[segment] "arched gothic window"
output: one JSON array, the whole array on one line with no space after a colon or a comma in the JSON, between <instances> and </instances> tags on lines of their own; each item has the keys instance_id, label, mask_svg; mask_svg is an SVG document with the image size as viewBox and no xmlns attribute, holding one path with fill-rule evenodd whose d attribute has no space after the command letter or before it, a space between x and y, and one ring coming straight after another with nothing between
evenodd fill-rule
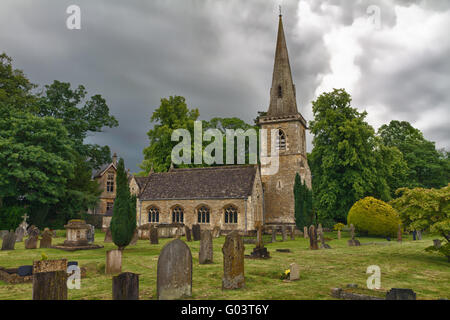
<instances>
[{"instance_id":1,"label":"arched gothic window","mask_svg":"<svg viewBox=\"0 0 450 320\"><path fill-rule=\"evenodd\" d=\"M155 207L152 206L149 210L149 214L148 219L149 223L158 223L159 221L159 209Z\"/></svg>"},{"instance_id":2,"label":"arched gothic window","mask_svg":"<svg viewBox=\"0 0 450 320\"><path fill-rule=\"evenodd\" d=\"M230 205L225 208L225 213L224 211L225 218L225 222L226 224L230 224L237 223L238 221L238 214L237 209L233 206Z\"/></svg>"},{"instance_id":3,"label":"arched gothic window","mask_svg":"<svg viewBox=\"0 0 450 320\"><path fill-rule=\"evenodd\" d=\"M210 223L210 209L204 205L197 210L198 214L198 223Z\"/></svg>"},{"instance_id":4,"label":"arched gothic window","mask_svg":"<svg viewBox=\"0 0 450 320\"><path fill-rule=\"evenodd\" d=\"M278 131L277 144L278 150L285 150L286 148L286 136L283 130L279 129Z\"/></svg>"},{"instance_id":5,"label":"arched gothic window","mask_svg":"<svg viewBox=\"0 0 450 320\"><path fill-rule=\"evenodd\" d=\"M172 222L175 223L183 223L184 221L184 209L179 206L177 206L173 208L172 213Z\"/></svg>"}]
</instances>

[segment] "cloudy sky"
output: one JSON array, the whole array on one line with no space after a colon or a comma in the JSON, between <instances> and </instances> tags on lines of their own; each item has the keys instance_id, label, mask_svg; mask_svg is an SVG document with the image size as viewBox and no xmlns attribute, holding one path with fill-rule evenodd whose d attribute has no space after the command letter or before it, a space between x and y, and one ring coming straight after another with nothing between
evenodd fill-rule
<instances>
[{"instance_id":1,"label":"cloudy sky","mask_svg":"<svg viewBox=\"0 0 450 320\"><path fill-rule=\"evenodd\" d=\"M15 67L23 70L32 81L42 86L56 80L85 85L90 95L99 93L106 99L112 113L119 121L119 127L89 137L89 141L107 145L125 159L126 166L135 172L143 158L142 149L148 145L147 131L151 128L150 117L162 98L172 95L183 95L191 108L199 108L201 119L216 117L239 117L250 123L259 111L266 111L268 106L278 21L278 5L282 5L283 18L299 110L308 121L312 119L311 103L321 92L343 87L353 96L353 106L368 112L368 122L376 128L392 120L406 120L424 132L426 138L436 142L437 148L450 148L450 0L330 0L272 1L250 0L155 0L148 1L90 0L1 0L0 5L0 49L13 58ZM66 8L73 3L81 8L81 30L68 30ZM312 137L308 136L308 148L310 152Z\"/></svg>"}]
</instances>

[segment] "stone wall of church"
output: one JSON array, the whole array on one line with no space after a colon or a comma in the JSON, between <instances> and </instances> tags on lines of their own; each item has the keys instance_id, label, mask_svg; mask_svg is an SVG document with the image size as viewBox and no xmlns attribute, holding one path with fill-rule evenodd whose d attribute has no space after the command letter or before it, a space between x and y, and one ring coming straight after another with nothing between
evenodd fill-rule
<instances>
[{"instance_id":1,"label":"stone wall of church","mask_svg":"<svg viewBox=\"0 0 450 320\"><path fill-rule=\"evenodd\" d=\"M264 192L265 216L265 224L294 224L295 222L293 189L295 180L296 173L298 172L303 182L305 179L308 187L311 187L311 175L306 156L306 148L305 129L300 121L287 121L285 122L265 123L262 127L268 130L268 149L270 153L271 147L270 135L271 129L282 129L286 135L286 150L280 151L278 172L275 174L262 176Z\"/></svg>"},{"instance_id":2,"label":"stone wall of church","mask_svg":"<svg viewBox=\"0 0 450 320\"><path fill-rule=\"evenodd\" d=\"M159 211L159 223L172 223L172 209L177 205L182 207L184 215L184 224L191 228L193 224L198 224L198 209L202 206L207 206L210 211L210 223L200 223L203 228L213 229L214 227L219 226L221 230L231 231L236 230L243 232L254 229L254 214L251 203L246 199L230 199L218 200L212 199L210 200L174 200L140 201L137 207L137 220L140 226L149 222L149 216L148 212L151 206L155 206ZM232 205L237 209L238 215L238 223L225 223L225 207Z\"/></svg>"}]
</instances>

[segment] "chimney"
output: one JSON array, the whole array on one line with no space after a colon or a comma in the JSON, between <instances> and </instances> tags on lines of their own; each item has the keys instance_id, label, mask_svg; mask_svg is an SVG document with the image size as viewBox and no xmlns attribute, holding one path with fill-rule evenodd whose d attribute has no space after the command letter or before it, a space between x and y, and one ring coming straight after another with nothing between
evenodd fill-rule
<instances>
[{"instance_id":1,"label":"chimney","mask_svg":"<svg viewBox=\"0 0 450 320\"><path fill-rule=\"evenodd\" d=\"M118 154L114 153L112 159L112 163L115 165L113 166L117 166L117 155Z\"/></svg>"}]
</instances>

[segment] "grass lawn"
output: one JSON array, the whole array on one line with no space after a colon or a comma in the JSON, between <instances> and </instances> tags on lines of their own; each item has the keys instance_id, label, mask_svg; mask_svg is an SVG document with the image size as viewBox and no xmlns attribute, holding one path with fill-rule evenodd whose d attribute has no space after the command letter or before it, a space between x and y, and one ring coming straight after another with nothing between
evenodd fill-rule
<instances>
[{"instance_id":1,"label":"grass lawn","mask_svg":"<svg viewBox=\"0 0 450 320\"><path fill-rule=\"evenodd\" d=\"M193 280L192 299L255 299L260 300L299 299L332 299L329 292L334 286L343 288L350 283L355 283L360 288L366 288L367 277L366 270L369 265L378 265L381 269L381 291L385 292L391 288L412 288L416 293L418 299L450 299L450 264L445 257L425 252L426 247L432 245L432 240L437 236L426 236L420 241L412 241L411 236L404 235L402 243L376 238L357 238L363 243L383 243L387 245L375 244L363 245L359 247L348 247L346 243L350 236L344 232L342 240L337 240L337 233L326 233L324 236L335 239L328 242L333 249L312 251L308 249L309 241L300 236L294 241L279 242L266 245L272 257L268 260L257 260L245 259L245 271L246 289L222 291L221 286L223 271L223 258L221 249L224 242L224 236L214 240L214 263L209 265L198 265L199 242L188 242L193 258ZM88 268L87 277L82 279L80 290L69 290L68 298L78 300L112 299L112 276L104 274L106 251L116 247L111 243L103 244L104 233L96 232L96 243L104 245L104 249L70 252L54 249L46 249L24 250L24 243L16 243L15 251L0 251L0 266L9 268L32 264L33 260L40 260L42 251L46 253L49 259L65 258L71 261L78 261L80 266ZM140 299L156 299L156 270L158 255L161 249L170 239L160 239L160 245L150 245L149 241L139 240L137 245L126 248L124 252L123 270L140 274ZM0 281L0 299L32 299L32 283L11 285ZM293 261L300 265L300 280L295 282L287 282L280 280L280 275ZM255 245L245 244L245 253L249 255ZM62 243L65 239L61 237L52 240L54 244ZM276 252L276 249L291 249L290 253ZM62 236L62 232L57 233Z\"/></svg>"}]
</instances>

